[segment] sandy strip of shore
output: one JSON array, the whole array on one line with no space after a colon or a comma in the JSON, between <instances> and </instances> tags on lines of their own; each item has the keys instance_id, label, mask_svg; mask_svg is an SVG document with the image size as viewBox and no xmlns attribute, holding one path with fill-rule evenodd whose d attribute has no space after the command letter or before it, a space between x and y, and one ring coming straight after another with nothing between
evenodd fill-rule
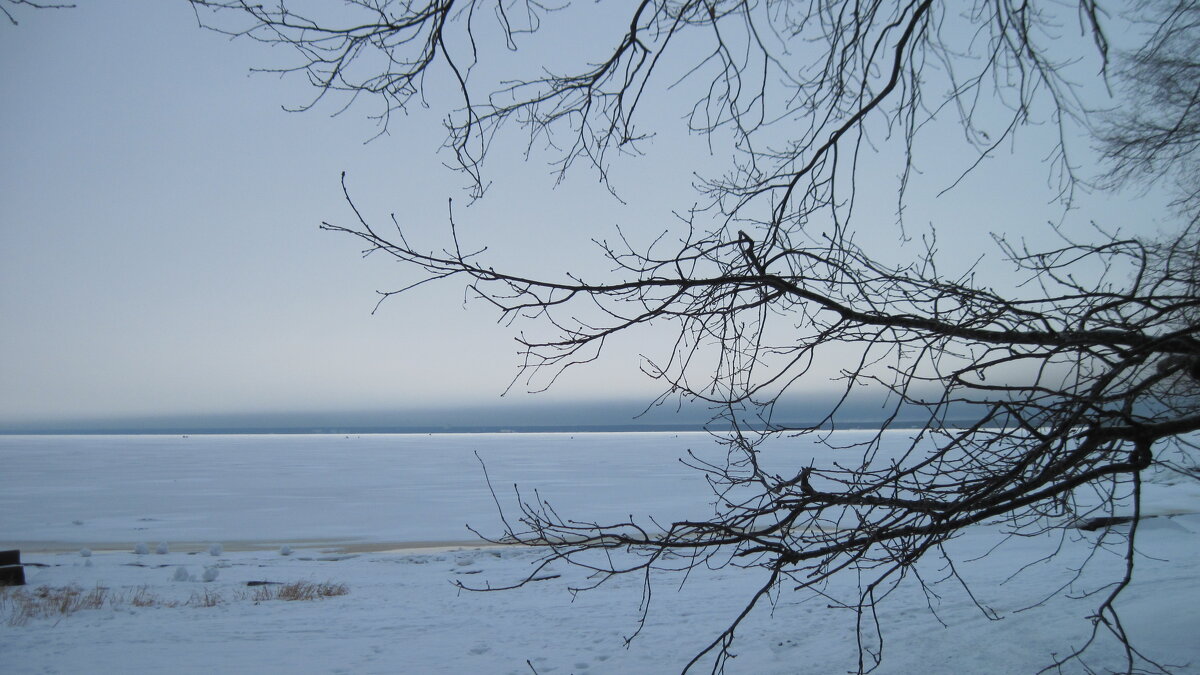
<instances>
[{"instance_id":1,"label":"sandy strip of shore","mask_svg":"<svg viewBox=\"0 0 1200 675\"><path fill-rule=\"evenodd\" d=\"M185 542L167 541L172 553L207 553L212 544L219 543L226 552L276 550L286 545L298 551L306 549L349 554L395 552L432 553L454 550L505 546L482 540L408 541L370 541L327 538L323 539L231 541ZM19 550L23 552L45 554L73 553L86 547L94 553L117 552L132 552L138 542L72 542L50 541L20 542L0 541L0 550ZM153 551L158 541L142 541Z\"/></svg>"}]
</instances>

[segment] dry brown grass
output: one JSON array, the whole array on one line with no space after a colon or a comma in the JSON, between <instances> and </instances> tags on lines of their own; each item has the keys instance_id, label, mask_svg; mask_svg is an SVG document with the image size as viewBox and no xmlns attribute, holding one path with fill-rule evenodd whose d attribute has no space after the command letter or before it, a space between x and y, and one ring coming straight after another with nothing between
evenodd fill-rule
<instances>
[{"instance_id":1,"label":"dry brown grass","mask_svg":"<svg viewBox=\"0 0 1200 675\"><path fill-rule=\"evenodd\" d=\"M135 607L147 607L154 606L159 603L157 598L150 592L146 586L142 586L134 590L129 600L130 604Z\"/></svg>"},{"instance_id":2,"label":"dry brown grass","mask_svg":"<svg viewBox=\"0 0 1200 675\"><path fill-rule=\"evenodd\" d=\"M186 603L187 606L210 607L217 606L224 603L222 596L216 592L206 588L200 591L194 592Z\"/></svg>"},{"instance_id":3,"label":"dry brown grass","mask_svg":"<svg viewBox=\"0 0 1200 675\"><path fill-rule=\"evenodd\" d=\"M163 607L214 607L228 603L224 596L214 590L206 588L193 592L187 601L167 600L161 599L144 586L124 592L115 592L101 585L87 591L76 585L56 588L41 586L35 588L7 587L0 589L0 617L6 617L6 622L12 626L24 625L33 620L56 617L62 618L83 610L130 606L140 608ZM302 601L345 595L349 592L345 583L298 581L293 583L265 585L254 588L252 592L236 592L232 601L250 600L256 603L275 600Z\"/></svg>"},{"instance_id":4,"label":"dry brown grass","mask_svg":"<svg viewBox=\"0 0 1200 675\"><path fill-rule=\"evenodd\" d=\"M31 590L22 589L6 590L0 594L0 610L7 614L9 625L23 625L34 619L59 616L66 616L85 609L97 609L113 602L113 597L107 588L99 587L86 591L78 586L72 585L63 588L38 587Z\"/></svg>"},{"instance_id":5,"label":"dry brown grass","mask_svg":"<svg viewBox=\"0 0 1200 675\"><path fill-rule=\"evenodd\" d=\"M349 592L346 584L327 582L299 581L285 584L260 586L255 589L253 597L255 602L275 600L294 601L302 601L315 600L321 598L345 595Z\"/></svg>"}]
</instances>

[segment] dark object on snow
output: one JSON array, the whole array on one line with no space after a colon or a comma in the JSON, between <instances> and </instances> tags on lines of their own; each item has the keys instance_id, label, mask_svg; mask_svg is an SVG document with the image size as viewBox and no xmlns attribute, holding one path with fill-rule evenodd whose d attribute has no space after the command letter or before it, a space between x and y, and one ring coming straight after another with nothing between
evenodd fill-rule
<instances>
[{"instance_id":1,"label":"dark object on snow","mask_svg":"<svg viewBox=\"0 0 1200 675\"><path fill-rule=\"evenodd\" d=\"M248 581L244 583L246 586L251 587L270 585L282 585L283 582L265 581Z\"/></svg>"},{"instance_id":2,"label":"dark object on snow","mask_svg":"<svg viewBox=\"0 0 1200 675\"><path fill-rule=\"evenodd\" d=\"M1122 516L1118 517L1102 517L1089 519L1080 521L1076 526L1078 529L1086 531L1094 531L1099 529L1132 522L1133 518L1129 516Z\"/></svg>"},{"instance_id":3,"label":"dark object on snow","mask_svg":"<svg viewBox=\"0 0 1200 675\"><path fill-rule=\"evenodd\" d=\"M6 551L0 551L0 586L13 586L26 585L23 568L20 562L20 555L19 550L10 550Z\"/></svg>"}]
</instances>

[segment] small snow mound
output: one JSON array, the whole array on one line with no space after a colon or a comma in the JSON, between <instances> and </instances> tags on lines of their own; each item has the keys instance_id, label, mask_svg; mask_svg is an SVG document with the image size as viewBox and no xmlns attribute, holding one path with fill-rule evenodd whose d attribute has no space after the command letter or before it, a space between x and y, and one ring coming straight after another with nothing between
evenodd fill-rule
<instances>
[{"instance_id":1,"label":"small snow mound","mask_svg":"<svg viewBox=\"0 0 1200 675\"><path fill-rule=\"evenodd\" d=\"M79 552L80 557L88 558L92 556L92 552L89 548L83 547Z\"/></svg>"},{"instance_id":2,"label":"small snow mound","mask_svg":"<svg viewBox=\"0 0 1200 675\"><path fill-rule=\"evenodd\" d=\"M212 556L219 556L223 554L223 548L222 544L218 543L213 543L209 548L209 554Z\"/></svg>"},{"instance_id":3,"label":"small snow mound","mask_svg":"<svg viewBox=\"0 0 1200 675\"><path fill-rule=\"evenodd\" d=\"M165 542L160 542L156 548L156 553L160 555L164 555L169 553L169 545Z\"/></svg>"},{"instance_id":4,"label":"small snow mound","mask_svg":"<svg viewBox=\"0 0 1200 675\"><path fill-rule=\"evenodd\" d=\"M177 582L185 582L190 580L190 575L185 567L177 567L173 575L173 580Z\"/></svg>"},{"instance_id":5,"label":"small snow mound","mask_svg":"<svg viewBox=\"0 0 1200 675\"><path fill-rule=\"evenodd\" d=\"M284 544L279 550L279 554L283 556L288 556L292 555L294 551L290 545Z\"/></svg>"},{"instance_id":6,"label":"small snow mound","mask_svg":"<svg viewBox=\"0 0 1200 675\"><path fill-rule=\"evenodd\" d=\"M134 549L134 553L138 555L145 555L149 554L149 549L147 544L143 543L136 544Z\"/></svg>"},{"instance_id":7,"label":"small snow mound","mask_svg":"<svg viewBox=\"0 0 1200 675\"><path fill-rule=\"evenodd\" d=\"M204 582L211 582L216 580L219 574L218 568L214 566L205 568L203 573L202 578Z\"/></svg>"}]
</instances>

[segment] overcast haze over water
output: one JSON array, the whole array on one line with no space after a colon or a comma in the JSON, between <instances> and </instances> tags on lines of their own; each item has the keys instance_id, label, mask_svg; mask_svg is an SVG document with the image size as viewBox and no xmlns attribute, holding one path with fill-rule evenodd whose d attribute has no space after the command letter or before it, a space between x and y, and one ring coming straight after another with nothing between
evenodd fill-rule
<instances>
[{"instance_id":1,"label":"overcast haze over water","mask_svg":"<svg viewBox=\"0 0 1200 675\"><path fill-rule=\"evenodd\" d=\"M727 423L713 421L714 411L697 404L680 406L666 403L648 408L646 401L630 400L539 404L527 401L510 406L486 405L421 409L377 410L333 412L323 411L205 415L176 415L34 420L0 423L0 434L138 434L191 433L445 433L468 432L491 433L509 431L689 431L727 428ZM828 402L820 397L795 397L777 407L774 423L812 424L821 420ZM857 401L843 407L835 419L837 428L878 428L884 415L883 399ZM918 425L924 420L916 410L910 417L900 416L890 426L899 427Z\"/></svg>"},{"instance_id":2,"label":"overcast haze over water","mask_svg":"<svg viewBox=\"0 0 1200 675\"><path fill-rule=\"evenodd\" d=\"M0 472L0 513L21 513L21 517L0 520L0 542L118 542L178 540L180 529L199 530L212 541L336 538L393 541L445 541L471 538L467 523L490 535L498 535L501 526L488 481L507 512L517 510L515 485L529 498L550 500L563 514L618 520L633 515L670 519L708 515L713 497L703 473L682 463L691 453L714 462L727 452L709 434L693 433L273 435L1 436L0 449L5 471ZM788 468L834 451L810 437L771 440L764 462L782 459ZM873 432L846 431L835 434L837 444L870 438ZM888 432L887 449L904 447L905 432Z\"/></svg>"}]
</instances>

